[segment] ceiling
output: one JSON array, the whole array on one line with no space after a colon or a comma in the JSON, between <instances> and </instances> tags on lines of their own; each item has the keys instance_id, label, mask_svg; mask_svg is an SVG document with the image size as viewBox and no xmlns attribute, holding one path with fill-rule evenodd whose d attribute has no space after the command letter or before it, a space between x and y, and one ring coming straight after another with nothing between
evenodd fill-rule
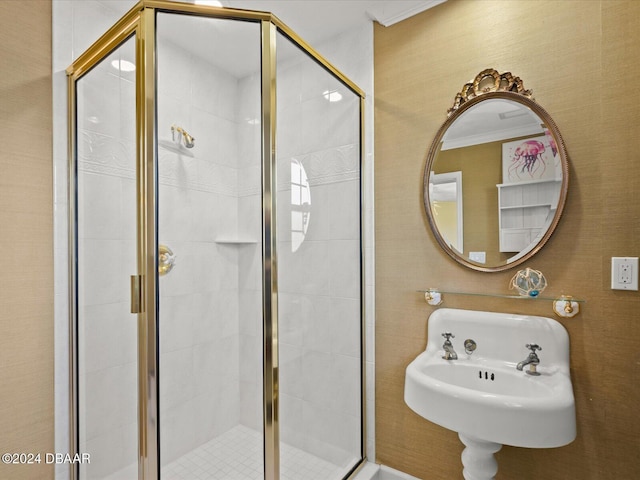
<instances>
[{"instance_id":1,"label":"ceiling","mask_svg":"<svg viewBox=\"0 0 640 480\"><path fill-rule=\"evenodd\" d=\"M468 109L451 124L442 139L443 143L441 150L471 146L489 142L501 141L522 136L544 133L543 122L530 108L518 102L504 99L490 99L480 102Z\"/></svg>"},{"instance_id":2,"label":"ceiling","mask_svg":"<svg viewBox=\"0 0 640 480\"><path fill-rule=\"evenodd\" d=\"M351 30L363 27L374 20L386 26L391 25L441 3L447 0L221 0L224 7L263 11L267 11L274 14L304 40L314 47L336 36ZM178 15L165 15L163 20L159 20L158 34L193 55L200 57L239 78L249 75L259 70L259 30L252 25L246 23ZM192 3L196 0L184 0Z\"/></svg>"},{"instance_id":3,"label":"ceiling","mask_svg":"<svg viewBox=\"0 0 640 480\"><path fill-rule=\"evenodd\" d=\"M319 43L351 29L356 28L374 20L385 26L391 25L446 1L447 0L222 0L223 5L228 7L267 11L274 14L304 39L313 46Z\"/></svg>"}]
</instances>

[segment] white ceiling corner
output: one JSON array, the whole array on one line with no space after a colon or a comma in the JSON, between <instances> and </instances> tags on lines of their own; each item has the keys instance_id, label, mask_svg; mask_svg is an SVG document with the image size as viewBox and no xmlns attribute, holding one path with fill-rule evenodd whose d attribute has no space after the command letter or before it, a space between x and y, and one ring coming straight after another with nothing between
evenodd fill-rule
<instances>
[{"instance_id":1,"label":"white ceiling corner","mask_svg":"<svg viewBox=\"0 0 640 480\"><path fill-rule=\"evenodd\" d=\"M442 3L447 0L222 0L225 6L266 11L272 12L307 41L313 45L350 30L359 28L367 22L374 20L386 26L396 23Z\"/></svg>"},{"instance_id":2,"label":"white ceiling corner","mask_svg":"<svg viewBox=\"0 0 640 480\"><path fill-rule=\"evenodd\" d=\"M390 26L411 17L445 2L447 0L434 0L412 1L401 1L371 1L367 2L369 5L366 10L367 14L374 20L386 27Z\"/></svg>"},{"instance_id":3,"label":"white ceiling corner","mask_svg":"<svg viewBox=\"0 0 640 480\"><path fill-rule=\"evenodd\" d=\"M227 7L272 12L308 43L316 48L324 42L347 32L363 28L374 20L386 26L391 25L439 4L447 0L222 0L223 5ZM255 58L246 55L255 43L255 35L247 36L246 28L236 28L212 29L205 26L201 20L190 16L174 16L165 18L165 26L162 30L164 36L183 49L220 67L240 78L252 73L256 67ZM212 45L225 45L225 48L211 49ZM196 0L181 0L191 2Z\"/></svg>"}]
</instances>

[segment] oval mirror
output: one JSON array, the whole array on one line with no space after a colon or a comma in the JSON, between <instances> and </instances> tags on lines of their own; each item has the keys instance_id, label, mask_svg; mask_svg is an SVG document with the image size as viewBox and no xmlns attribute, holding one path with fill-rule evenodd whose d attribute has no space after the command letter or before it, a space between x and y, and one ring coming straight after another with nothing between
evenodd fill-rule
<instances>
[{"instance_id":1,"label":"oval mirror","mask_svg":"<svg viewBox=\"0 0 640 480\"><path fill-rule=\"evenodd\" d=\"M424 176L424 202L428 220L435 237L445 252L462 265L479 271L492 272L509 269L529 259L543 247L557 226L563 210L568 190L568 158L560 132L548 113L534 101L530 90L525 90L521 80L507 72L500 74L491 68L481 73L458 94L446 120L434 138L428 154Z\"/></svg>"}]
</instances>

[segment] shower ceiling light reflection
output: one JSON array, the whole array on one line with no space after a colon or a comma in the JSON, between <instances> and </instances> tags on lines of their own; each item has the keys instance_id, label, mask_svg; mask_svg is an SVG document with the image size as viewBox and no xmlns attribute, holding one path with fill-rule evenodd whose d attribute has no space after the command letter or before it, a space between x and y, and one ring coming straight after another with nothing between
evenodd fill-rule
<instances>
[{"instance_id":1,"label":"shower ceiling light reflection","mask_svg":"<svg viewBox=\"0 0 640 480\"><path fill-rule=\"evenodd\" d=\"M337 102L341 100L343 98L341 93L335 90L327 90L323 92L323 94L324 98L331 102Z\"/></svg>"},{"instance_id":2,"label":"shower ceiling light reflection","mask_svg":"<svg viewBox=\"0 0 640 480\"><path fill-rule=\"evenodd\" d=\"M112 67L121 72L130 72L135 71L136 68L134 63L131 62L126 60L113 60L111 63Z\"/></svg>"}]
</instances>

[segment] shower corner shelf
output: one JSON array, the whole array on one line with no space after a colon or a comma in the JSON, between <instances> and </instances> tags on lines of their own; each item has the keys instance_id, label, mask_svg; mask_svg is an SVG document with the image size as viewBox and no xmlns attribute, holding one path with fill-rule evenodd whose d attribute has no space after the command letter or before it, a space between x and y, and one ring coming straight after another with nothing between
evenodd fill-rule
<instances>
[{"instance_id":1,"label":"shower corner shelf","mask_svg":"<svg viewBox=\"0 0 640 480\"><path fill-rule=\"evenodd\" d=\"M424 295L425 301L432 306L437 306L443 303L444 299L444 294L453 295L460 295L490 298L501 298L522 300L529 301L549 301L553 302L553 312L560 317L570 318L578 314L580 310L580 305L586 303L586 300L575 298L569 295L560 295L556 297L544 296L526 296L505 294L483 293L446 290L442 290L435 288L430 288L416 291Z\"/></svg>"},{"instance_id":2,"label":"shower corner shelf","mask_svg":"<svg viewBox=\"0 0 640 480\"><path fill-rule=\"evenodd\" d=\"M233 245L243 245L256 244L259 242L254 239L246 237L219 237L215 239L214 238L214 242L218 244Z\"/></svg>"}]
</instances>

